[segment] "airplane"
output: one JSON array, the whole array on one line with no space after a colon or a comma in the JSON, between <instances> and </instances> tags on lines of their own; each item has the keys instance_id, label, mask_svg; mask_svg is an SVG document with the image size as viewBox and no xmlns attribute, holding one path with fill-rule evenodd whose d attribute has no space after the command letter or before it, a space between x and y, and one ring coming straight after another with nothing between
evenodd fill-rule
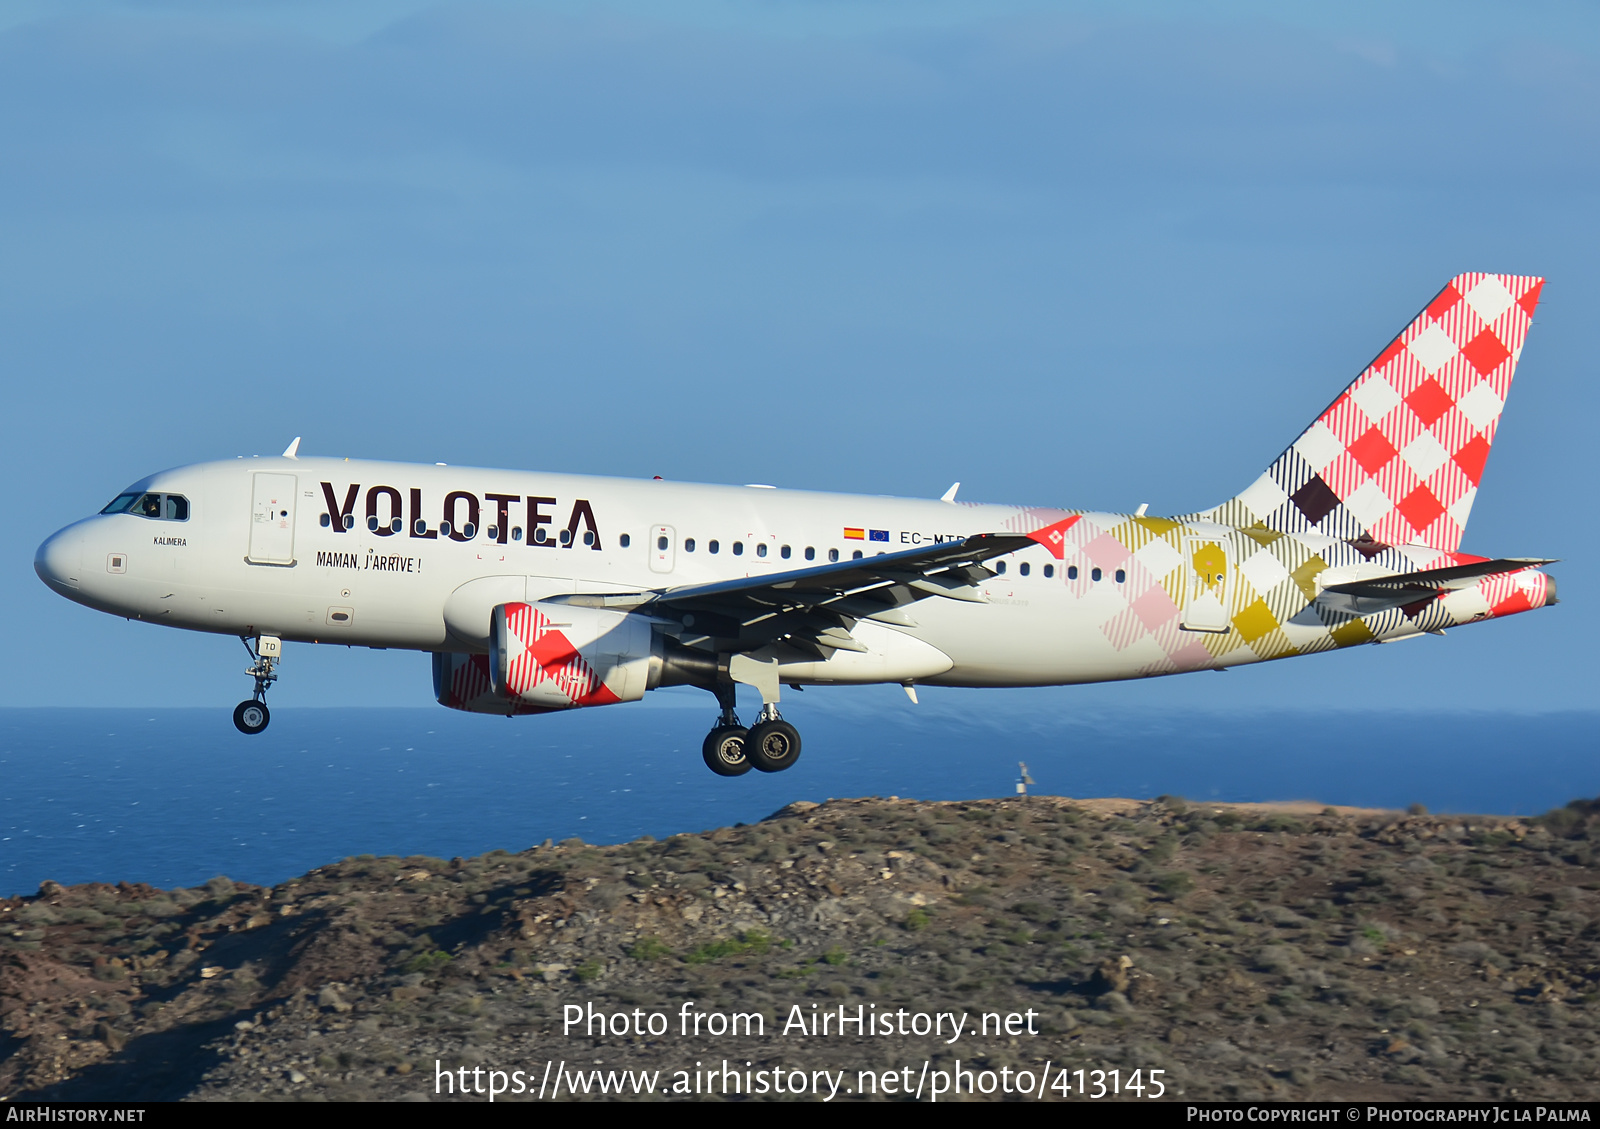
<instances>
[{"instance_id":1,"label":"airplane","mask_svg":"<svg viewBox=\"0 0 1600 1129\"><path fill-rule=\"evenodd\" d=\"M233 714L241 733L261 733L286 641L430 652L435 700L452 709L507 717L635 701L654 688L683 685L710 690L721 709L702 746L704 762L720 776L787 770L800 756L800 734L778 711L783 686L899 683L914 703L918 686L1004 687L1073 684L1212 670L1370 643L1391 643L1556 603L1550 559L1481 557L1460 552L1461 540L1544 279L1468 272L1454 278L1259 477L1239 494L1207 510L1169 517L957 501L958 483L936 501L885 497L300 456L298 438L278 457L200 463L148 476L39 546L34 568L52 590L90 608L154 624L240 636L250 654L254 692ZM761 713L747 729L735 713L736 685L759 692Z\"/></svg>"}]
</instances>

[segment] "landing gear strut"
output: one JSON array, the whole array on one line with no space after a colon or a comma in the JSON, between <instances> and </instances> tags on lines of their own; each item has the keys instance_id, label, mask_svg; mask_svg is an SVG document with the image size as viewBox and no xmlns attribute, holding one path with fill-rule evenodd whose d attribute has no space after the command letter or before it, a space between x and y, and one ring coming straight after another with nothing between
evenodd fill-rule
<instances>
[{"instance_id":1,"label":"landing gear strut","mask_svg":"<svg viewBox=\"0 0 1600 1129\"><path fill-rule=\"evenodd\" d=\"M270 723L270 713L264 699L267 690L277 678L275 668L281 657L281 639L269 636L260 636L253 645L248 637L241 638L253 661L245 673L254 679L255 687L252 698L240 703L234 710L233 721L237 729L244 734L253 735L262 732Z\"/></svg>"}]
</instances>

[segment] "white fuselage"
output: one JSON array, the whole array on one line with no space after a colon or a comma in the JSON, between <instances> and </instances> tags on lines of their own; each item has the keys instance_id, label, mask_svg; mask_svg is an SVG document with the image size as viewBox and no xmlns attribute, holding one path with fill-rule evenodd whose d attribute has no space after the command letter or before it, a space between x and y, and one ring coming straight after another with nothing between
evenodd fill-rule
<instances>
[{"instance_id":1,"label":"white fuselage","mask_svg":"<svg viewBox=\"0 0 1600 1129\"><path fill-rule=\"evenodd\" d=\"M492 603L575 592L636 592L798 569L857 554L889 552L986 531L1035 528L1039 511L1008 506L322 458L254 458L184 467L150 476L128 489L181 495L190 503L186 521L120 514L94 516L62 530L39 549L40 574L61 594L102 611L169 626L242 636L273 635L292 641L437 651L482 651ZM859 674L785 671L785 681L915 681L951 685L1037 685L1136 677L1140 658L1119 653L1092 629L1095 602L1069 596L1061 563L1037 546L1006 558L1006 572L981 586L987 604L930 599L909 607L893 626L865 625L877 652L898 650L888 632L912 636L949 658L947 669L934 671L921 647L903 656L909 671L882 664L871 671L848 653L840 657ZM280 555L273 563L252 562L252 545L261 546L258 476L292 476L294 488L279 501ZM452 595L484 578L503 578L453 616ZM350 529L337 529L354 486ZM380 527L369 529L369 495Z\"/></svg>"},{"instance_id":2,"label":"white fuselage","mask_svg":"<svg viewBox=\"0 0 1600 1129\"><path fill-rule=\"evenodd\" d=\"M929 598L850 621L847 649L758 651L779 663L782 682L1028 686L1103 681L1215 668L1439 631L1553 602L1553 582L1522 565L1409 607L1323 592L1330 585L1483 559L1423 546L1394 546L1215 523L1204 515L1176 518L455 467L280 456L201 464L152 475L118 498L139 512L104 513L63 529L39 547L35 569L54 590L91 608L168 626L246 637L471 655L488 653L495 607L576 595L652 593L807 569L982 534L1033 535L1062 523L1059 556L1040 542L990 560L964 598ZM670 612L651 629L689 642L692 617Z\"/></svg>"}]
</instances>

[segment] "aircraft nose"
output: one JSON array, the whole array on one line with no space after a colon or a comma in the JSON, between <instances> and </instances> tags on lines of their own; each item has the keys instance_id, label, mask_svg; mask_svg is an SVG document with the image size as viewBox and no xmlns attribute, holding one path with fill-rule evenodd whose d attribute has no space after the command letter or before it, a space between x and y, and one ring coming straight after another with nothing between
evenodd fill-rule
<instances>
[{"instance_id":1,"label":"aircraft nose","mask_svg":"<svg viewBox=\"0 0 1600 1129\"><path fill-rule=\"evenodd\" d=\"M57 532L40 545L36 552L34 564L36 572L47 585L60 594L71 596L78 590L80 584L82 555L82 540L78 530L69 528Z\"/></svg>"}]
</instances>

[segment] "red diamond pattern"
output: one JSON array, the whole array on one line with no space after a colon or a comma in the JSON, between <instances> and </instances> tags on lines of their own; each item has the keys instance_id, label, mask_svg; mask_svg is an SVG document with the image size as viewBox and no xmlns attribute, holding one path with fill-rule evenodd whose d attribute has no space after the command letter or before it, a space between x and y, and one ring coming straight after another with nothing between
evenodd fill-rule
<instances>
[{"instance_id":1,"label":"red diamond pattern","mask_svg":"<svg viewBox=\"0 0 1600 1129\"><path fill-rule=\"evenodd\" d=\"M1424 425L1429 427L1453 405L1454 400L1433 378L1429 377L1405 398L1405 402Z\"/></svg>"},{"instance_id":2,"label":"red diamond pattern","mask_svg":"<svg viewBox=\"0 0 1600 1129\"><path fill-rule=\"evenodd\" d=\"M1533 316L1544 284L1544 279L1537 279L1529 289L1518 300L1518 304L1530 320Z\"/></svg>"},{"instance_id":3,"label":"red diamond pattern","mask_svg":"<svg viewBox=\"0 0 1600 1129\"><path fill-rule=\"evenodd\" d=\"M1428 316L1436 321L1442 319L1461 299L1461 293L1454 280L1431 302L1426 311Z\"/></svg>"},{"instance_id":4,"label":"red diamond pattern","mask_svg":"<svg viewBox=\"0 0 1600 1129\"><path fill-rule=\"evenodd\" d=\"M1484 329L1462 348L1462 353L1480 374L1487 375L1495 370L1511 353L1492 330Z\"/></svg>"},{"instance_id":5,"label":"red diamond pattern","mask_svg":"<svg viewBox=\"0 0 1600 1129\"><path fill-rule=\"evenodd\" d=\"M1368 475L1374 475L1398 453L1397 449L1384 434L1378 425L1369 429L1349 447L1349 452Z\"/></svg>"},{"instance_id":6,"label":"red diamond pattern","mask_svg":"<svg viewBox=\"0 0 1600 1129\"><path fill-rule=\"evenodd\" d=\"M1480 481L1490 449L1490 441L1482 435L1478 435L1468 442L1453 456L1453 460L1466 476L1469 482L1475 487Z\"/></svg>"},{"instance_id":7,"label":"red diamond pattern","mask_svg":"<svg viewBox=\"0 0 1600 1129\"><path fill-rule=\"evenodd\" d=\"M1439 516L1445 512L1445 508L1426 485L1419 485L1400 502L1398 509L1406 519L1419 534L1428 529Z\"/></svg>"}]
</instances>

